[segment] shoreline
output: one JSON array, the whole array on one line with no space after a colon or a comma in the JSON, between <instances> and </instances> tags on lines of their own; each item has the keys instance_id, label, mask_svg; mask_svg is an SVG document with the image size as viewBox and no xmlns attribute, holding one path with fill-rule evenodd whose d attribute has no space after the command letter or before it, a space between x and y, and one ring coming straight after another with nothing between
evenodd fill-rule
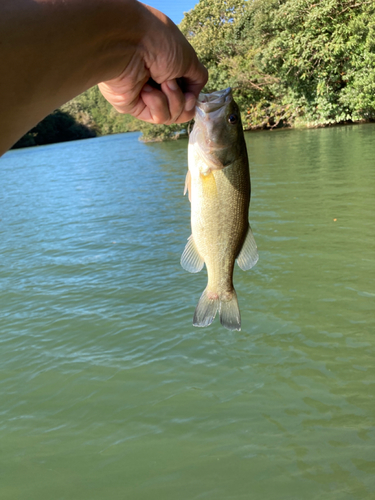
<instances>
[{"instance_id":1,"label":"shoreline","mask_svg":"<svg viewBox=\"0 0 375 500\"><path fill-rule=\"evenodd\" d=\"M293 125L288 125L269 127L264 126L262 127L244 128L244 133L274 132L279 131L314 129L319 129L337 127L343 127L353 125L375 124L375 119L364 119L364 120L340 122L328 124L313 124L310 122L301 123ZM97 134L95 135L88 135L85 137L68 138L63 138L54 142L47 142L43 144L31 144L25 141L22 146L20 139L10 150L42 146L52 144L57 144L65 142L72 142L76 140L81 140L90 138L103 137L116 134ZM180 132L176 132L174 136L169 138L161 137L143 138L143 134L141 130L121 132L120 133L140 132L141 134L138 140L143 143L153 143L175 141L188 138L189 137L187 132L183 130Z\"/></svg>"}]
</instances>

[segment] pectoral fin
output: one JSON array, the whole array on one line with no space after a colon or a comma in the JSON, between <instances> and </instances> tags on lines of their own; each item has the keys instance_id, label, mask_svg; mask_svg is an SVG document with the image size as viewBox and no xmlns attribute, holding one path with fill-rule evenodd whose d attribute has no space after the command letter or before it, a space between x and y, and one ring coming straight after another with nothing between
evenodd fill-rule
<instances>
[{"instance_id":1,"label":"pectoral fin","mask_svg":"<svg viewBox=\"0 0 375 500\"><path fill-rule=\"evenodd\" d=\"M189 201L191 202L191 175L189 169L186 175L184 191L184 195L188 192Z\"/></svg>"},{"instance_id":2,"label":"pectoral fin","mask_svg":"<svg viewBox=\"0 0 375 500\"><path fill-rule=\"evenodd\" d=\"M192 234L188 239L188 241L185 248L180 261L182 267L189 272L194 273L201 271L204 265L204 261L198 252Z\"/></svg>"},{"instance_id":3,"label":"pectoral fin","mask_svg":"<svg viewBox=\"0 0 375 500\"><path fill-rule=\"evenodd\" d=\"M245 271L251 269L257 262L259 258L257 247L251 228L249 226L245 240L241 250L237 258L237 263L241 269Z\"/></svg>"}]
</instances>

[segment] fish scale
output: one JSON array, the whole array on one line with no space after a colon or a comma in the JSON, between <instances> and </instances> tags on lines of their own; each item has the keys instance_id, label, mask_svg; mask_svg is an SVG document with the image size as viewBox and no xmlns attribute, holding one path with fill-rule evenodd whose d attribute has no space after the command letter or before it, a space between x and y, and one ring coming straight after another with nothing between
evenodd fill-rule
<instances>
[{"instance_id":1,"label":"fish scale","mask_svg":"<svg viewBox=\"0 0 375 500\"><path fill-rule=\"evenodd\" d=\"M182 267L191 272L199 272L206 263L208 283L198 303L193 320L195 326L209 326L219 311L221 323L227 328L233 330L241 330L241 320L237 297L233 284L233 271L236 257L241 268L245 270L250 269L258 260L257 248L248 221L248 215L250 199L250 177L246 147L238 107L232 97L231 88L210 94L201 94L197 103L195 125L189 139L189 170L187 175L185 191L188 190L191 203L191 221L192 233L181 259Z\"/></svg>"}]
</instances>

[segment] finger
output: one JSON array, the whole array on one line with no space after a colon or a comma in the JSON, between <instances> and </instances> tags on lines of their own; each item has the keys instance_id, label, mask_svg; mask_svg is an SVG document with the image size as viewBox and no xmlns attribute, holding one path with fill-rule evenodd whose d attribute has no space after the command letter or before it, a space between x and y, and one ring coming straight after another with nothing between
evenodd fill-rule
<instances>
[{"instance_id":1,"label":"finger","mask_svg":"<svg viewBox=\"0 0 375 500\"><path fill-rule=\"evenodd\" d=\"M140 96L145 106L143 112L137 117L142 120L149 121L156 124L162 124L169 123L171 119L171 115L170 115L167 97L165 95L162 91L154 88L147 84L143 88Z\"/></svg>"},{"instance_id":2,"label":"finger","mask_svg":"<svg viewBox=\"0 0 375 500\"><path fill-rule=\"evenodd\" d=\"M178 123L184 123L193 119L195 114L196 98L194 94L189 92L185 94L185 105L184 110L180 116L177 122Z\"/></svg>"},{"instance_id":3,"label":"finger","mask_svg":"<svg viewBox=\"0 0 375 500\"><path fill-rule=\"evenodd\" d=\"M180 116L183 112L185 107L185 97L183 93L176 80L174 79L165 82L161 84L161 89L166 97L169 109L170 119L170 123L177 123Z\"/></svg>"},{"instance_id":4,"label":"finger","mask_svg":"<svg viewBox=\"0 0 375 500\"><path fill-rule=\"evenodd\" d=\"M139 88L138 93L136 88L130 92L124 91L119 85L114 83L111 81L109 82L103 82L98 84L99 89L108 102L120 113L129 114L139 114L144 105L139 97L139 93L142 87Z\"/></svg>"}]
</instances>

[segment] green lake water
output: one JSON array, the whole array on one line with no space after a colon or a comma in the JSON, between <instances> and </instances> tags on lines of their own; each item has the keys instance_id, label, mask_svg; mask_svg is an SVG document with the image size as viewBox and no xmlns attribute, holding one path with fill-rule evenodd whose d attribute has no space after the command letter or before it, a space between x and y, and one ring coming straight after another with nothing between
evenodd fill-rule
<instances>
[{"instance_id":1,"label":"green lake water","mask_svg":"<svg viewBox=\"0 0 375 500\"><path fill-rule=\"evenodd\" d=\"M261 256L256 268L246 273L236 268L235 281L242 317L242 332L227 332L217 320L205 330L192 327L194 309L206 282L206 272L190 275L180 267L179 260L190 232L188 199L182 196L187 165L187 140L158 144L141 144L136 133L7 152L0 161L0 500L282 500L342 500L375 499L375 124L316 130L247 133L253 192L249 216Z\"/></svg>"}]
</instances>

